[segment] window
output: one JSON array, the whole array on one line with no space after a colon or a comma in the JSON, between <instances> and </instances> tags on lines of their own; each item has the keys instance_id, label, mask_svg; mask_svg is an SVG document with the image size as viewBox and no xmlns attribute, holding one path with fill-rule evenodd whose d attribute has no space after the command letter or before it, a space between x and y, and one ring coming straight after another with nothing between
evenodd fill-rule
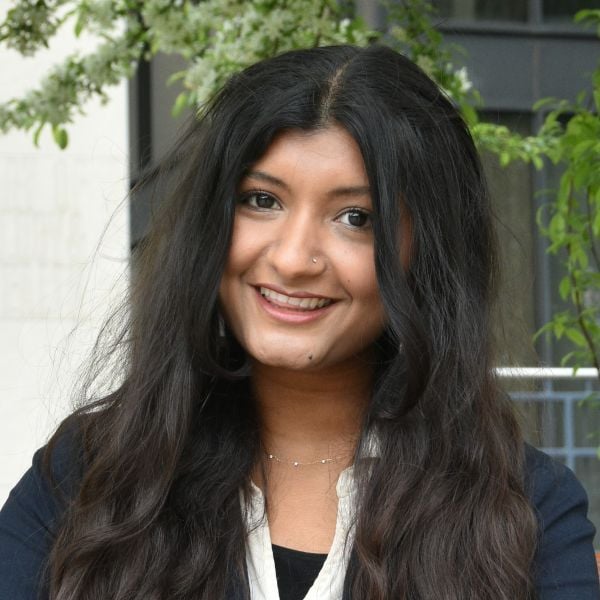
<instances>
[{"instance_id":1,"label":"window","mask_svg":"<svg viewBox=\"0 0 600 600\"><path fill-rule=\"evenodd\" d=\"M485 20L526 22L528 17L527 2L520 0L505 0L503 3L496 0L435 0L431 3L437 8L441 17L465 20Z\"/></svg>"},{"instance_id":2,"label":"window","mask_svg":"<svg viewBox=\"0 0 600 600\"><path fill-rule=\"evenodd\" d=\"M598 9L598 0L542 0L542 17L544 22L571 22L574 16L579 10L588 9Z\"/></svg>"}]
</instances>

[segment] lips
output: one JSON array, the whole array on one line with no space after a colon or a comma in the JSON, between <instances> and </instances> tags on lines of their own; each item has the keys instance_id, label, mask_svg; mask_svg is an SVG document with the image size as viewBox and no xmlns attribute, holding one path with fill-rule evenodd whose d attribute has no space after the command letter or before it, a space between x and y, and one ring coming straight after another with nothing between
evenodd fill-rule
<instances>
[{"instance_id":1,"label":"lips","mask_svg":"<svg viewBox=\"0 0 600 600\"><path fill-rule=\"evenodd\" d=\"M261 296L269 303L285 309L305 312L323 308L331 304L333 300L328 298L313 296L309 296L304 294L295 296L285 294L266 287L261 286L257 288Z\"/></svg>"}]
</instances>

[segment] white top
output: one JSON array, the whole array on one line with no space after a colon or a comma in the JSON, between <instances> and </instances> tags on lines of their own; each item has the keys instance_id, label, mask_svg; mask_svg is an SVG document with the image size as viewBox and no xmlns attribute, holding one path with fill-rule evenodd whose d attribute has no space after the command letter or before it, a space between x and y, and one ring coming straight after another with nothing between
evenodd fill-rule
<instances>
[{"instance_id":1,"label":"white top","mask_svg":"<svg viewBox=\"0 0 600 600\"><path fill-rule=\"evenodd\" d=\"M354 475L354 466L350 466L341 472L336 485L338 504L335 533L331 548L320 572L303 600L341 600L343 596L343 587L354 539L354 521L357 491ZM265 508L264 497L261 490L252 482L250 504L247 511L242 499L242 508L248 533L246 552L246 560L251 600L279 600L279 595L272 546ZM369 435L361 451L359 460L375 458L381 455L378 441L374 435Z\"/></svg>"},{"instance_id":2,"label":"white top","mask_svg":"<svg viewBox=\"0 0 600 600\"><path fill-rule=\"evenodd\" d=\"M353 475L353 465L340 473L336 487L338 506L335 533L331 548L320 572L303 600L342 600L344 582L353 543L354 531L353 520L356 490ZM246 558L251 600L279 600L279 596L270 533L264 507L264 497L261 491L256 485L252 484L252 493L249 509L244 511L248 533Z\"/></svg>"}]
</instances>

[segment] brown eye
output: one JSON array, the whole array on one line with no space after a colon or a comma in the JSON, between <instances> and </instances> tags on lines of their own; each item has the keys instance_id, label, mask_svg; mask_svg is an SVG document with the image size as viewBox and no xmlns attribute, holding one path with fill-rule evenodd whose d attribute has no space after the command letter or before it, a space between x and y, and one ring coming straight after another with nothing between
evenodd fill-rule
<instances>
[{"instance_id":1,"label":"brown eye","mask_svg":"<svg viewBox=\"0 0 600 600\"><path fill-rule=\"evenodd\" d=\"M369 213L361 209L351 209L343 213L339 218L340 222L344 224L353 228L362 229L368 227L370 224L371 218Z\"/></svg>"},{"instance_id":2,"label":"brown eye","mask_svg":"<svg viewBox=\"0 0 600 600\"><path fill-rule=\"evenodd\" d=\"M259 210L270 210L274 209L279 210L280 206L279 202L274 197L269 194L261 192L251 192L244 195L241 199L242 203Z\"/></svg>"}]
</instances>

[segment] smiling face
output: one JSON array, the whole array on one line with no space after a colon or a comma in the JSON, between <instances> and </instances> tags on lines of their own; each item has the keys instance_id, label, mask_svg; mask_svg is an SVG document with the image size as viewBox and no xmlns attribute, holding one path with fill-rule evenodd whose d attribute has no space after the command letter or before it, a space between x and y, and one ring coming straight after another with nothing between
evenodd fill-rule
<instances>
[{"instance_id":1,"label":"smiling face","mask_svg":"<svg viewBox=\"0 0 600 600\"><path fill-rule=\"evenodd\" d=\"M287 131L277 136L264 155L253 165L240 184L229 256L220 286L220 304L227 323L242 346L253 359L265 365L293 369L324 368L350 361L367 351L384 329L384 315L375 274L373 239L370 214L372 207L365 167L357 143L344 129L336 126L314 132Z\"/></svg>"}]
</instances>

